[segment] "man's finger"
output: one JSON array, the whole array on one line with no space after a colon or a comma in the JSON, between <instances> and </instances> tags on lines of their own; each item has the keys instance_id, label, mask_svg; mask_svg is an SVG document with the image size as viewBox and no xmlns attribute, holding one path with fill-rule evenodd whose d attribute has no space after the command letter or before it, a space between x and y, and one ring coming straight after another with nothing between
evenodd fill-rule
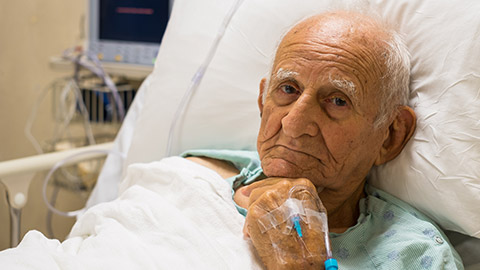
<instances>
[{"instance_id":1,"label":"man's finger","mask_svg":"<svg viewBox=\"0 0 480 270\"><path fill-rule=\"evenodd\" d=\"M267 183L263 186L258 187L252 190L249 197L249 207L258 200L261 196L267 192L271 192L280 195L281 201L277 201L281 205L288 197L288 193L293 185L293 181L289 179L280 178L274 179L269 183ZM269 209L272 210L274 209Z\"/></svg>"},{"instance_id":2,"label":"man's finger","mask_svg":"<svg viewBox=\"0 0 480 270\"><path fill-rule=\"evenodd\" d=\"M271 186L275 184L284 179L285 178L267 178L267 179L255 182L244 187L240 188L243 195L248 196L246 197L250 196L251 192L256 189L262 187Z\"/></svg>"}]
</instances>

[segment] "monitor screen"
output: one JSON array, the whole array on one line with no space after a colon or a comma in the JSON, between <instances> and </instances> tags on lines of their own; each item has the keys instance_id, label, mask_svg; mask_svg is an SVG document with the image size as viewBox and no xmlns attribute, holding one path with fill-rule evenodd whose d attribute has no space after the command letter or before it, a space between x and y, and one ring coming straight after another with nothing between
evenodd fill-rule
<instances>
[{"instance_id":1,"label":"monitor screen","mask_svg":"<svg viewBox=\"0 0 480 270\"><path fill-rule=\"evenodd\" d=\"M89 12L89 38L87 44L87 49L90 54L96 56L100 61L153 66L160 44L168 23L170 10L173 0L89 0L90 5Z\"/></svg>"},{"instance_id":2,"label":"monitor screen","mask_svg":"<svg viewBox=\"0 0 480 270\"><path fill-rule=\"evenodd\" d=\"M100 0L99 25L99 40L109 40L132 41L151 43L160 43L168 21L169 15L169 0Z\"/></svg>"}]
</instances>

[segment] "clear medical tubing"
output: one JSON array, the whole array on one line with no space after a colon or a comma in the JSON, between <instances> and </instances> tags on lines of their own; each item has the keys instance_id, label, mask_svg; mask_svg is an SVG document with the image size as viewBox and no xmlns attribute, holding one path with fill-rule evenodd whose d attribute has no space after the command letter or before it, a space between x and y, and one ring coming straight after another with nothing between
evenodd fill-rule
<instances>
[{"instance_id":1,"label":"clear medical tubing","mask_svg":"<svg viewBox=\"0 0 480 270\"><path fill-rule=\"evenodd\" d=\"M322 219L323 228L322 229L324 233L324 239L325 247L327 255L327 259L325 262L325 269L338 269L338 264L337 263L335 259L333 259L333 256L329 237L328 220L327 216L325 212L323 212L320 216ZM304 186L295 186L290 189L289 194L289 198L293 198L292 197L295 191L303 190L308 191L308 188ZM318 194L311 194L309 191L308 193L315 198L315 202L318 210L324 209L324 208L318 196ZM329 268L327 268L327 264ZM337 268L333 268L336 266Z\"/></svg>"},{"instance_id":2,"label":"clear medical tubing","mask_svg":"<svg viewBox=\"0 0 480 270\"><path fill-rule=\"evenodd\" d=\"M36 118L41 103L49 92L53 89L56 89L60 84L64 84L61 92L60 105L59 110L64 118L62 127L58 128L58 125L55 126L54 136L52 140L54 143L64 133L75 113L76 109L76 104L74 103L68 109L66 103L69 93L73 92L82 116L84 120L84 127L87 139L89 144L95 144L95 140L93 134L88 118L88 113L86 108L75 80L71 78L63 78L55 81L43 90L35 102L25 126L24 131L27 138L32 144L39 155L44 153L44 151L32 133L32 128Z\"/></svg>"},{"instance_id":3,"label":"clear medical tubing","mask_svg":"<svg viewBox=\"0 0 480 270\"><path fill-rule=\"evenodd\" d=\"M77 56L72 56L72 48L64 52L63 57L70 60L76 64L76 69L73 87L75 96L83 116L86 123L87 137L90 144L96 144L88 121L88 113L81 97L81 94L76 83L76 77L78 73L78 66L81 66L89 70L102 79L113 95L119 120L119 121L123 121L125 114L123 104L115 84L109 75L104 70L97 58L89 55L85 55L81 54ZM66 158L56 163L49 172L45 178L43 183L42 196L45 204L50 211L59 215L70 217L78 216L85 208L74 211L65 212L57 209L51 204L47 197L47 188L49 180L55 171L67 163L82 155L93 153L118 154L123 158L125 158L124 154L115 151L107 150L102 150L91 150L76 154ZM86 60L81 56L84 56L88 59ZM93 64L89 63L88 60L92 61Z\"/></svg>"},{"instance_id":4,"label":"clear medical tubing","mask_svg":"<svg viewBox=\"0 0 480 270\"><path fill-rule=\"evenodd\" d=\"M76 57L70 55L71 53L71 49L64 52L63 57L70 60L76 64L81 66L89 70L103 80L103 81L112 93L116 107L116 110L118 114L119 121L122 122L124 118L125 114L123 103L118 92L118 90L115 84L111 78L104 70L99 60L93 55L88 53L84 54L85 58L81 55ZM87 61L90 60L93 64ZM87 58L87 60L84 59Z\"/></svg>"},{"instance_id":5,"label":"clear medical tubing","mask_svg":"<svg viewBox=\"0 0 480 270\"><path fill-rule=\"evenodd\" d=\"M83 212L85 208L73 211L69 211L65 212L57 209L50 203L47 197L47 188L49 180L55 171L67 163L78 158L80 156L87 154L93 154L97 153L104 154L113 154L118 155L125 160L125 154L117 151L97 149L98 150L92 150L86 151L72 155L56 163L50 170L44 179L43 184L42 195L44 202L50 211L59 215L69 217L74 217Z\"/></svg>"},{"instance_id":6,"label":"clear medical tubing","mask_svg":"<svg viewBox=\"0 0 480 270\"><path fill-rule=\"evenodd\" d=\"M172 153L172 146L176 129L180 118L184 113L191 98L198 88L208 67L216 52L219 44L224 35L227 28L233 16L243 2L245 0L236 0L225 17L218 31L214 41L208 52L207 56L196 72L192 78L189 86L187 90L183 96L179 105L176 110L172 121L170 127L168 136L166 152L166 156L170 156Z\"/></svg>"}]
</instances>

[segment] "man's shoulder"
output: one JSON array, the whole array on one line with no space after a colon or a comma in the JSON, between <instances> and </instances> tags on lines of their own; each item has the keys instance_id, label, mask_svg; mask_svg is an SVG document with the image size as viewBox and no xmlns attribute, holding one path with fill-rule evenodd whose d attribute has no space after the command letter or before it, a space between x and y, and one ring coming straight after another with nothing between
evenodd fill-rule
<instances>
[{"instance_id":1,"label":"man's shoulder","mask_svg":"<svg viewBox=\"0 0 480 270\"><path fill-rule=\"evenodd\" d=\"M463 269L462 263L460 258L441 229L430 219L414 208L403 202L395 198L391 198L386 194L379 192L368 197L368 212L370 216L370 225L366 230L367 235L369 235L364 244L365 249L374 264L389 269Z\"/></svg>"},{"instance_id":2,"label":"man's shoulder","mask_svg":"<svg viewBox=\"0 0 480 270\"><path fill-rule=\"evenodd\" d=\"M362 269L463 269L461 260L442 231L427 217L414 208L390 195L373 188L367 187L368 196L361 203L361 214L358 224L343 234L334 236L332 243L335 255L339 261L345 260L344 269L354 268L362 263Z\"/></svg>"}]
</instances>

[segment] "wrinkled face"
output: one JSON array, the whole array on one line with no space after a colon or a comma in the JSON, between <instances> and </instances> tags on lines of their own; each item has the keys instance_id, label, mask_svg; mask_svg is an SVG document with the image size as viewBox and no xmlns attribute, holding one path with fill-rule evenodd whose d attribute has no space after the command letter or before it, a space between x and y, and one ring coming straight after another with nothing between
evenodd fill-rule
<instances>
[{"instance_id":1,"label":"wrinkled face","mask_svg":"<svg viewBox=\"0 0 480 270\"><path fill-rule=\"evenodd\" d=\"M290 177L294 178L303 177L310 179L317 188L338 190L356 186L363 181L379 153L386 133L386 128L375 129L373 124L378 112L379 102L378 97L379 79L382 75L383 70L376 52L370 40L378 38L379 32L356 29L355 23L344 20L322 18L324 22L316 23L312 26L304 22L292 29L285 37L279 47L268 84L262 81L260 95L267 91L264 103L260 105L262 120L257 143L258 150L266 176Z\"/></svg>"}]
</instances>

